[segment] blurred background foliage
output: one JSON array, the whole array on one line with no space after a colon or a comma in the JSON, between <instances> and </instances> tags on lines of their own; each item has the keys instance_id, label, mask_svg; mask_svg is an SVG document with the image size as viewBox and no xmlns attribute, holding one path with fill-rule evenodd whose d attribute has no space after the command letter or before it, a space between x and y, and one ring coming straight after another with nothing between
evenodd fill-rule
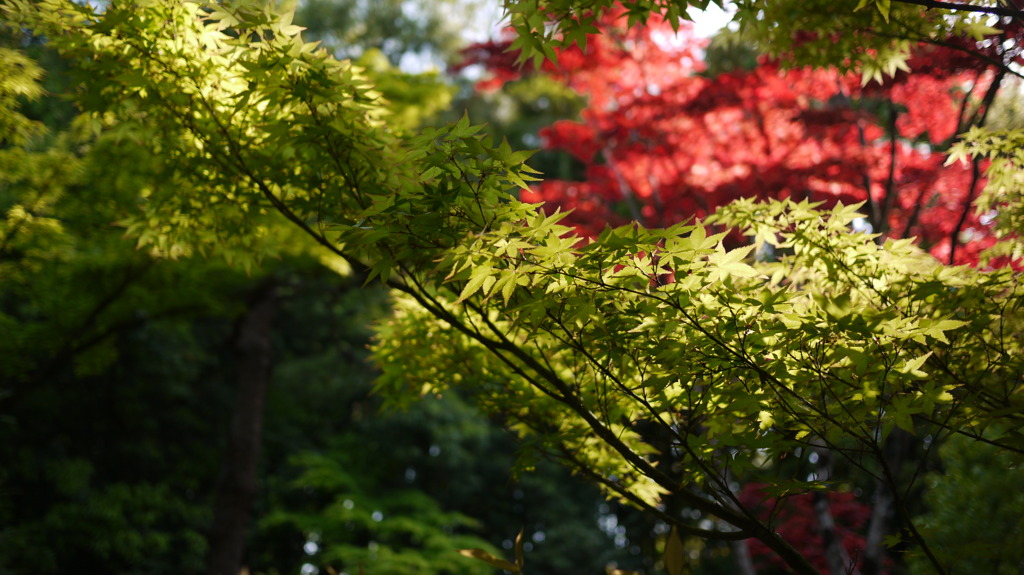
<instances>
[{"instance_id":1,"label":"blurred background foliage","mask_svg":"<svg viewBox=\"0 0 1024 575\"><path fill-rule=\"evenodd\" d=\"M532 473L513 476L518 447L504 431L457 396L432 399L400 413L383 414L371 388L374 372L366 357L371 323L389 309L386 294L324 267L320 253L283 247L281 255L246 271L197 255L170 261L136 249L116 223L137 212L140 192L160 171L141 158L134 173L112 172L103 158L133 152L131 139L96 133L92 124L80 121L65 94L67 65L40 40L4 27L0 55L0 130L0 349L0 573L207 573L211 528L235 404L239 332L259 293L271 285L276 303L270 337L271 376L260 430L262 446L245 565L252 573L488 573L494 569L458 555L459 548L478 547L502 555L521 527L528 535L533 573L602 572L606 564L629 551L598 527L598 517L609 513L597 491L543 460ZM447 116L460 87L443 74L444 62L457 57L463 18L472 18L473 2L366 2L358 0L314 0L302 3L296 21L341 55L355 55L393 106L396 126L410 130ZM410 53L438 68L409 73L399 67Z\"/></svg>"},{"instance_id":2,"label":"blurred background foliage","mask_svg":"<svg viewBox=\"0 0 1024 575\"><path fill-rule=\"evenodd\" d=\"M378 50L395 66L402 64L404 59L407 66L422 68L430 65L441 66L464 44L464 31L477 17L487 3L482 0L437 0L432 2L396 0L298 0L295 21L306 28L305 34L308 38L321 41L322 45L341 58L357 58L368 50ZM414 64L415 59L424 62Z\"/></svg>"},{"instance_id":3,"label":"blurred background foliage","mask_svg":"<svg viewBox=\"0 0 1024 575\"><path fill-rule=\"evenodd\" d=\"M1017 542L1024 540L1024 492L1018 487L1024 483L1024 469L1013 465L1010 457L993 446L970 442L960 435L949 439L940 449L942 468L928 475L923 500L926 511L920 516L922 533L935 542L934 548L953 573L990 573L994 575L1008 575L1019 573L1024 561L1024 549ZM915 554L909 561L910 570L914 575L929 572L929 566L922 554ZM998 541L984 535L992 530L992 526L1000 526L1003 530Z\"/></svg>"}]
</instances>

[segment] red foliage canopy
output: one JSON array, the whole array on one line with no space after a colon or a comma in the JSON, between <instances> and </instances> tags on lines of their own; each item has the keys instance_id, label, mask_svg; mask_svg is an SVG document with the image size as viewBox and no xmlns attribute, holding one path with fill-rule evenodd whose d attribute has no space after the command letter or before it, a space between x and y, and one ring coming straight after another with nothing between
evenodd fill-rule
<instances>
[{"instance_id":1,"label":"red foliage canopy","mask_svg":"<svg viewBox=\"0 0 1024 575\"><path fill-rule=\"evenodd\" d=\"M861 85L860 77L821 69L784 69L765 58L756 69L703 78L703 43L686 24L676 34L667 22L654 19L645 27L627 28L620 14L609 14L602 22L603 34L589 37L587 54L574 47L560 52L557 66L547 62L540 71L590 98L579 120L559 121L540 132L545 148L566 151L585 165L584 181L547 180L522 194L525 201L545 201L549 207L574 210L569 219L584 235L596 235L603 227L635 220L657 227L704 215L738 197L809 199L827 204L864 202L864 227L891 237L915 237L938 258L963 263L977 262L978 253L993 242L988 219L975 215L970 203L983 186L980 165L945 164L944 151L956 134L978 119L994 94L994 71L959 51L922 45L909 63L914 74L901 73L883 84ZM483 63L492 75L477 87L490 90L535 70L517 67L507 41L475 45L466 51L466 63Z\"/></svg>"},{"instance_id":2,"label":"red foliage canopy","mask_svg":"<svg viewBox=\"0 0 1024 575\"><path fill-rule=\"evenodd\" d=\"M750 484L744 487L739 497L749 509L759 509L762 520L769 521L787 540L798 542L801 553L822 573L829 573L825 551L824 535L821 531L815 510L815 497L825 498L835 524L835 536L849 553L855 566L859 567L867 544L863 533L871 517L871 508L858 501L853 492L803 493L783 498L767 497L759 485ZM748 543L751 556L761 569L771 566L778 570L785 569L785 563L761 542L752 538Z\"/></svg>"}]
</instances>

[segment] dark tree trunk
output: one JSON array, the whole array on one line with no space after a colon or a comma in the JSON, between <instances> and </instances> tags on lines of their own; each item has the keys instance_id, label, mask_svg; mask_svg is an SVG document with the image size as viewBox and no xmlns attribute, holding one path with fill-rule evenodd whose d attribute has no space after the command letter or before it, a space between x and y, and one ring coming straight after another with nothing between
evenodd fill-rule
<instances>
[{"instance_id":1,"label":"dark tree trunk","mask_svg":"<svg viewBox=\"0 0 1024 575\"><path fill-rule=\"evenodd\" d=\"M237 324L233 344L236 362L237 392L226 451L214 506L214 517L209 536L208 575L236 575L241 571L245 540L249 524L252 504L258 489L257 471L261 445L264 405L271 369L271 322L275 305L274 289L271 284L259 289L252 299L248 309Z\"/></svg>"},{"instance_id":2,"label":"dark tree trunk","mask_svg":"<svg viewBox=\"0 0 1024 575\"><path fill-rule=\"evenodd\" d=\"M895 497L891 486L881 477L877 482L873 497L872 514L868 527L865 545L862 575L877 575L883 571L887 551L883 543L884 536L893 532L893 526ZM914 437L901 429L893 429L883 449L883 455L890 470L898 476L913 447Z\"/></svg>"},{"instance_id":3,"label":"dark tree trunk","mask_svg":"<svg viewBox=\"0 0 1024 575\"><path fill-rule=\"evenodd\" d=\"M830 575L853 575L859 573L844 545L836 526L827 494L816 490L813 495L814 509L823 541L825 557ZM823 446L814 449L814 453L818 456L816 467L816 473L818 481L826 481L830 480L832 472L831 452Z\"/></svg>"},{"instance_id":4,"label":"dark tree trunk","mask_svg":"<svg viewBox=\"0 0 1024 575\"><path fill-rule=\"evenodd\" d=\"M893 496L887 484L883 481L878 481L873 498L872 513L865 541L865 545L862 575L877 575L881 572L885 556L886 550L882 543L885 535L887 534L892 516Z\"/></svg>"},{"instance_id":5,"label":"dark tree trunk","mask_svg":"<svg viewBox=\"0 0 1024 575\"><path fill-rule=\"evenodd\" d=\"M734 566L736 575L757 575L757 571L755 567L751 556L749 550L748 540L731 541L730 545L734 561Z\"/></svg>"}]
</instances>

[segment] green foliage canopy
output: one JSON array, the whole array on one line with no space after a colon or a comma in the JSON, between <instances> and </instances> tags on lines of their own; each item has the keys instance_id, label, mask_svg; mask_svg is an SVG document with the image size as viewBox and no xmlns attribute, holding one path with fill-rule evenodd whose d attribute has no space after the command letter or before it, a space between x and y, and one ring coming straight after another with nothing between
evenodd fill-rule
<instances>
[{"instance_id":1,"label":"green foliage canopy","mask_svg":"<svg viewBox=\"0 0 1024 575\"><path fill-rule=\"evenodd\" d=\"M964 36L978 40L998 31L989 26L990 15L1020 15L1011 8L937 2L929 0L845 0L838 2L823 0L785 0L769 3L750 0L727 1L719 0L505 0L505 9L518 38L511 48L520 50L520 58L538 63L544 59L556 60L558 48L574 45L586 48L586 34L598 32L596 24L604 13L624 9L630 25L645 23L652 14L662 15L669 23L692 19L692 12L706 9L712 4L722 8L735 9L735 18L744 37L766 53L782 57L787 65L835 66L843 70L856 70L863 74L865 81L908 70L906 62L913 45L919 42L943 43L952 37Z\"/></svg>"}]
</instances>

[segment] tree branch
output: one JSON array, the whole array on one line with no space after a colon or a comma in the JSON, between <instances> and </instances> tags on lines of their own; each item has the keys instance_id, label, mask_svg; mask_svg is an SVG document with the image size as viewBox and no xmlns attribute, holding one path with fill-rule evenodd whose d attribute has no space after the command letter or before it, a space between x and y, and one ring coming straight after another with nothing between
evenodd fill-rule
<instances>
[{"instance_id":1,"label":"tree branch","mask_svg":"<svg viewBox=\"0 0 1024 575\"><path fill-rule=\"evenodd\" d=\"M936 0L894 0L899 3L923 6L930 9L940 9L988 14L1018 18L1024 16L1024 11L1016 9L999 6L980 6L968 3L952 2L944 2Z\"/></svg>"}]
</instances>

